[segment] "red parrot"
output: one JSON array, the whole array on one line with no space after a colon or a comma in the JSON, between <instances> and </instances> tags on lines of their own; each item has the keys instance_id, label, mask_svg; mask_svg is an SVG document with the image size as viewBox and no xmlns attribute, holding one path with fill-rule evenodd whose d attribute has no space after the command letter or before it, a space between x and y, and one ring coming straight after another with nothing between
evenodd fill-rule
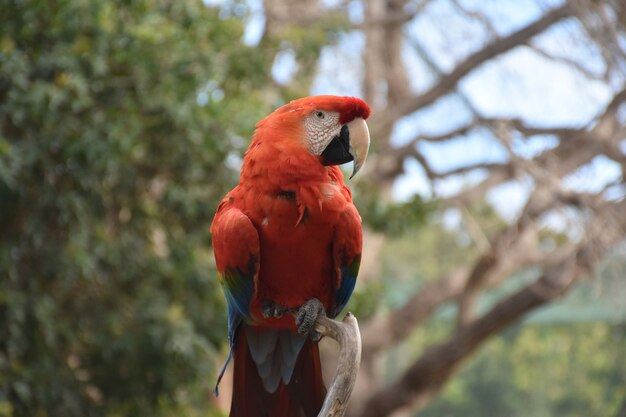
<instances>
[{"instance_id":1,"label":"red parrot","mask_svg":"<svg viewBox=\"0 0 626 417\"><path fill-rule=\"evenodd\" d=\"M360 263L362 243L361 220L338 165L354 160L353 176L362 167L368 153L369 135L366 121L371 111L362 99L327 95L302 98L284 105L259 122L251 143L244 157L239 184L223 198L218 207L211 229L216 264L228 307L228 334L231 352L224 369L232 357L234 361L234 382L230 417L314 417L320 411L326 392L322 378L318 345L319 335L312 329L319 314L335 317L345 306L353 291Z\"/></svg>"}]
</instances>

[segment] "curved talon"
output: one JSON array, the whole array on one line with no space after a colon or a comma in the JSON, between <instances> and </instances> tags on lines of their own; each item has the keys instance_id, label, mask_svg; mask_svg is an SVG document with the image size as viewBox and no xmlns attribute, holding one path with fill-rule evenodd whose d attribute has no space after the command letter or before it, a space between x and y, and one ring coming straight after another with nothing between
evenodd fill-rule
<instances>
[{"instance_id":1,"label":"curved talon","mask_svg":"<svg viewBox=\"0 0 626 417\"><path fill-rule=\"evenodd\" d=\"M295 320L299 335L309 335L312 340L316 341L320 339L321 335L313 329L317 318L321 315L326 317L326 313L322 303L317 299L314 298L304 303L298 310Z\"/></svg>"}]
</instances>

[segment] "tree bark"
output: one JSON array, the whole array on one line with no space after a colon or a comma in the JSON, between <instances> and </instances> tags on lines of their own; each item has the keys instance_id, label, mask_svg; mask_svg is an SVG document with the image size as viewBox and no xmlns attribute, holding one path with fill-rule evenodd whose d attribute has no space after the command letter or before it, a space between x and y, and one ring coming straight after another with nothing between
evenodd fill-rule
<instances>
[{"instance_id":1,"label":"tree bark","mask_svg":"<svg viewBox=\"0 0 626 417\"><path fill-rule=\"evenodd\" d=\"M626 211L626 200L604 205L597 217L587 228L587 237L578 244L570 246L569 250L548 264L543 273L537 280L496 304L486 314L463 327L458 328L449 340L430 348L395 382L382 388L363 403L355 404L350 411L350 416L373 417L387 416L396 410L410 406L416 412L424 407L433 396L439 392L445 383L458 369L459 365L487 340L531 311L563 295L575 281L594 269L597 264L616 243L623 241L626 227L626 216L619 216Z\"/></svg>"},{"instance_id":2,"label":"tree bark","mask_svg":"<svg viewBox=\"0 0 626 417\"><path fill-rule=\"evenodd\" d=\"M315 325L315 330L322 335L334 339L339 345L340 350L338 358L337 370L327 394L321 410L317 417L343 417L346 411L349 400L356 381L360 363L361 353L361 339L358 324L356 319L351 313L347 313L342 322L335 321L324 316L319 317Z\"/></svg>"}]
</instances>

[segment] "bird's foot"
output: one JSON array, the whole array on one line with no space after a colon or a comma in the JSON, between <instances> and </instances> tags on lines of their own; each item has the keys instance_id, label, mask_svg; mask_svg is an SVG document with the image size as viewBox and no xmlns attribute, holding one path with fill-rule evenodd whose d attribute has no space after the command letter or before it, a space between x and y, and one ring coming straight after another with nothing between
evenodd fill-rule
<instances>
[{"instance_id":1,"label":"bird's foot","mask_svg":"<svg viewBox=\"0 0 626 417\"><path fill-rule=\"evenodd\" d=\"M284 306L278 305L273 302L267 300L262 303L262 314L264 318L280 318L284 314L288 312L288 309Z\"/></svg>"},{"instance_id":2,"label":"bird's foot","mask_svg":"<svg viewBox=\"0 0 626 417\"><path fill-rule=\"evenodd\" d=\"M318 299L314 298L304 303L298 310L295 321L298 328L298 333L301 335L308 335L312 340L317 341L321 338L320 334L314 330L315 322L319 316L326 316L326 313L322 303Z\"/></svg>"}]
</instances>

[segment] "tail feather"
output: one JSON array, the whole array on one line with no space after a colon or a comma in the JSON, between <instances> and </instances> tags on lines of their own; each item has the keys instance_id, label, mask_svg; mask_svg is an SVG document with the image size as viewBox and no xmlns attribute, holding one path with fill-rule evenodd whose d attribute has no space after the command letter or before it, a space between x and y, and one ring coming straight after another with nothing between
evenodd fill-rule
<instances>
[{"instance_id":1,"label":"tail feather","mask_svg":"<svg viewBox=\"0 0 626 417\"><path fill-rule=\"evenodd\" d=\"M307 339L304 346L299 355L290 384L287 387L290 397L300 399L301 406L305 412L304 416L311 417L317 416L320 410L326 395L326 389L322 376L321 365L318 342Z\"/></svg>"},{"instance_id":2,"label":"tail feather","mask_svg":"<svg viewBox=\"0 0 626 417\"><path fill-rule=\"evenodd\" d=\"M318 343L307 339L298 356L290 383L285 385L282 381L274 393L268 393L265 389L248 346L247 336L242 324L237 331L234 355L234 383L230 417L315 417L321 408L326 392L322 377Z\"/></svg>"}]
</instances>

